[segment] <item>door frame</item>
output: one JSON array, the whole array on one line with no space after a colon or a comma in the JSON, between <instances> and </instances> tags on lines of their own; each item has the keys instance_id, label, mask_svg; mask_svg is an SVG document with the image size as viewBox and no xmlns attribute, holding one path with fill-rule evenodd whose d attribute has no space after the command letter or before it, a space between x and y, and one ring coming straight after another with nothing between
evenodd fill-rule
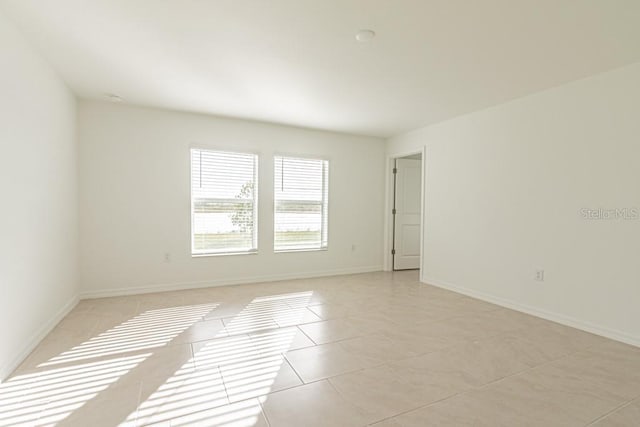
<instances>
[{"instance_id":1,"label":"door frame","mask_svg":"<svg viewBox=\"0 0 640 427\"><path fill-rule=\"evenodd\" d=\"M386 158L385 183L385 203L384 226L384 242L383 247L384 251L383 262L383 271L393 271L393 258L391 253L394 243L393 238L394 216L392 213L394 202L395 193L393 169L395 164L395 159L418 154L422 154L421 171L421 194L420 231L420 281L423 281L424 273L424 240L425 226L424 222L425 204L425 190L426 164L427 150L425 145L421 149L398 153L388 154Z\"/></svg>"}]
</instances>

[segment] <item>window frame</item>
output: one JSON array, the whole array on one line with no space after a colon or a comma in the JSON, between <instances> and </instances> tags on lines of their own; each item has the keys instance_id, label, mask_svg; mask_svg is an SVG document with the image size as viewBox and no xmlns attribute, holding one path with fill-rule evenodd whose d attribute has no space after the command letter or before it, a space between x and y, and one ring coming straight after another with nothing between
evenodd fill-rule
<instances>
[{"instance_id":1,"label":"window frame","mask_svg":"<svg viewBox=\"0 0 640 427\"><path fill-rule=\"evenodd\" d=\"M273 195L272 199L273 203L273 217L272 221L273 229L273 250L275 254L284 253L307 252L329 251L329 236L330 220L329 207L330 189L331 181L330 177L331 171L331 158L324 156L307 154L274 152L272 160L273 172L273 180L272 185ZM326 168L323 166L323 186L321 211L323 216L321 219L321 246L310 248L298 248L276 249L276 214L277 204L275 187L276 183L276 175L275 166L276 158L286 158L304 160L314 160L321 161L326 163ZM322 241L326 231L326 238L325 245L322 247Z\"/></svg>"},{"instance_id":2,"label":"window frame","mask_svg":"<svg viewBox=\"0 0 640 427\"><path fill-rule=\"evenodd\" d=\"M189 179L190 201L190 224L191 258L198 258L241 255L254 255L258 254L259 248L259 235L258 231L259 219L259 173L260 153L255 151L245 150L239 150L213 146L191 145L189 148ZM194 206L192 157L194 151L205 151L223 153L251 155L254 157L253 178L254 178L253 205L253 234L252 238L254 247L248 250L231 250L216 252L195 252L195 246L194 221L195 217Z\"/></svg>"}]
</instances>

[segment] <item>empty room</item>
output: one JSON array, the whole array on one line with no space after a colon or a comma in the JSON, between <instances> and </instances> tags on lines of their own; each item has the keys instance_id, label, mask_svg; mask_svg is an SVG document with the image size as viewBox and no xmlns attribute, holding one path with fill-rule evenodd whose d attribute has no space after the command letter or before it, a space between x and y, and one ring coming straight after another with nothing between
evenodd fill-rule
<instances>
[{"instance_id":1,"label":"empty room","mask_svg":"<svg viewBox=\"0 0 640 427\"><path fill-rule=\"evenodd\" d=\"M638 427L640 417L640 0L0 0L0 426L158 427L294 427L551 426Z\"/></svg>"}]
</instances>

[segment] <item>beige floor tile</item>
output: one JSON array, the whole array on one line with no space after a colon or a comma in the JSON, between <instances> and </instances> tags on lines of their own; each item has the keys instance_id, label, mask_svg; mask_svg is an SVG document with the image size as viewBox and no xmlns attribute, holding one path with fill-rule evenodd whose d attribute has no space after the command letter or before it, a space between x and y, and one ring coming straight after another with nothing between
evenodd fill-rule
<instances>
[{"instance_id":1,"label":"beige floor tile","mask_svg":"<svg viewBox=\"0 0 640 427\"><path fill-rule=\"evenodd\" d=\"M453 391L448 387L427 386L423 383L413 381L409 378L398 375L396 371L387 365L362 370L351 373L330 378L329 381L344 398L358 408L369 424L416 408L452 395Z\"/></svg>"},{"instance_id":2,"label":"beige floor tile","mask_svg":"<svg viewBox=\"0 0 640 427\"><path fill-rule=\"evenodd\" d=\"M402 281L405 285L415 285L417 282L417 286L413 286L408 289L403 289L403 292L411 295L417 295L427 297L433 300L449 300L463 298L467 298L463 295L452 291L427 284L418 282L418 275L414 278L409 278Z\"/></svg>"},{"instance_id":3,"label":"beige floor tile","mask_svg":"<svg viewBox=\"0 0 640 427\"><path fill-rule=\"evenodd\" d=\"M162 293L145 294L137 297L138 301L137 314L143 313L147 311L168 308L187 305L184 301L184 299L180 292L166 292Z\"/></svg>"},{"instance_id":4,"label":"beige floor tile","mask_svg":"<svg viewBox=\"0 0 640 427\"><path fill-rule=\"evenodd\" d=\"M377 334L343 340L339 342L342 347L351 353L362 356L381 361L389 361L407 358L416 356L415 347L405 342L394 341L386 336L381 334Z\"/></svg>"},{"instance_id":5,"label":"beige floor tile","mask_svg":"<svg viewBox=\"0 0 640 427\"><path fill-rule=\"evenodd\" d=\"M221 319L212 319L210 320L198 321L184 331L172 338L169 344L173 345L178 344L191 343L208 340L216 338L227 337L227 332Z\"/></svg>"},{"instance_id":6,"label":"beige floor tile","mask_svg":"<svg viewBox=\"0 0 640 427\"><path fill-rule=\"evenodd\" d=\"M437 360L446 359L447 363L468 374L480 385L488 383L525 370L529 369L535 356L522 346L518 345L518 341L510 338L500 337L496 337L475 341L449 348L425 357L427 359L432 356Z\"/></svg>"},{"instance_id":7,"label":"beige floor tile","mask_svg":"<svg viewBox=\"0 0 640 427\"><path fill-rule=\"evenodd\" d=\"M288 327L286 328L280 328L272 330L263 331L249 335L258 348L261 355L266 356L274 354L279 354L298 349L314 346L316 344L308 338L298 327Z\"/></svg>"},{"instance_id":8,"label":"beige floor tile","mask_svg":"<svg viewBox=\"0 0 640 427\"><path fill-rule=\"evenodd\" d=\"M311 295L307 293L291 292L267 297L259 297L255 298L249 303L238 313L232 317L227 317L223 318L224 323L227 330L230 335L237 334L250 333L262 330L301 324L320 320L315 314L306 309L306 303Z\"/></svg>"},{"instance_id":9,"label":"beige floor tile","mask_svg":"<svg viewBox=\"0 0 640 427\"><path fill-rule=\"evenodd\" d=\"M477 317L482 322L491 325L495 325L496 329L500 332L519 331L524 329L543 326L551 324L554 325L553 323L543 319L523 313L508 309L502 308L495 306L497 308L479 313Z\"/></svg>"},{"instance_id":10,"label":"beige floor tile","mask_svg":"<svg viewBox=\"0 0 640 427\"><path fill-rule=\"evenodd\" d=\"M299 326L300 329L312 340L317 344L323 344L350 338L358 337L364 334L361 328L361 324L347 318L342 318L340 319L333 319Z\"/></svg>"},{"instance_id":11,"label":"beige floor tile","mask_svg":"<svg viewBox=\"0 0 640 427\"><path fill-rule=\"evenodd\" d=\"M381 364L382 360L369 357L350 351L337 342L291 351L286 354L286 358L294 369L306 384L311 382L349 372Z\"/></svg>"},{"instance_id":12,"label":"beige floor tile","mask_svg":"<svg viewBox=\"0 0 640 427\"><path fill-rule=\"evenodd\" d=\"M163 381L172 376L176 372L181 369L194 369L195 367L191 345L186 344L155 349L151 351L142 351L134 354L144 355L146 359L129 372L128 376L134 378L147 381Z\"/></svg>"},{"instance_id":13,"label":"beige floor tile","mask_svg":"<svg viewBox=\"0 0 640 427\"><path fill-rule=\"evenodd\" d=\"M34 424L44 409L49 399L45 396L43 397L35 395L31 391L38 383L38 378L41 372L32 372L24 373L16 372L9 378L0 384L0 426L4 427L20 425L25 425Z\"/></svg>"},{"instance_id":14,"label":"beige floor tile","mask_svg":"<svg viewBox=\"0 0 640 427\"><path fill-rule=\"evenodd\" d=\"M133 321L138 314L134 315L112 314L98 314L98 321L95 327L92 331L91 337L95 337L101 334L106 333L112 330L117 327L121 327L127 323Z\"/></svg>"},{"instance_id":15,"label":"beige floor tile","mask_svg":"<svg viewBox=\"0 0 640 427\"><path fill-rule=\"evenodd\" d=\"M546 321L544 326L564 336L567 341L569 341L579 349L588 348L598 346L606 346L612 343L616 343L616 342L597 335L593 334L573 328L548 321Z\"/></svg>"},{"instance_id":16,"label":"beige floor tile","mask_svg":"<svg viewBox=\"0 0 640 427\"><path fill-rule=\"evenodd\" d=\"M595 427L637 427L640 422L640 400L636 400L621 407L594 422L591 426Z\"/></svg>"},{"instance_id":17,"label":"beige floor tile","mask_svg":"<svg viewBox=\"0 0 640 427\"><path fill-rule=\"evenodd\" d=\"M347 317L351 313L355 311L355 307L346 305L333 303L331 304L319 304L308 307L312 312L318 316L323 320L333 319Z\"/></svg>"},{"instance_id":18,"label":"beige floor tile","mask_svg":"<svg viewBox=\"0 0 640 427\"><path fill-rule=\"evenodd\" d=\"M492 311L498 309L502 309L498 306L493 304L468 297L459 295L444 294L440 294L431 298L430 303L432 305L447 309L458 315L467 315L484 312Z\"/></svg>"},{"instance_id":19,"label":"beige floor tile","mask_svg":"<svg viewBox=\"0 0 640 427\"><path fill-rule=\"evenodd\" d=\"M516 331L525 327L521 324L507 320L504 315L498 315L493 311L488 312L480 312L447 319L432 323L434 327L436 324L440 325L452 335L469 340L479 339Z\"/></svg>"},{"instance_id":20,"label":"beige floor tile","mask_svg":"<svg viewBox=\"0 0 640 427\"><path fill-rule=\"evenodd\" d=\"M171 420L170 427L212 427L229 426L268 427L269 425L265 418L259 401L255 399L251 399L229 404L211 409L193 413L180 417Z\"/></svg>"},{"instance_id":21,"label":"beige floor tile","mask_svg":"<svg viewBox=\"0 0 640 427\"><path fill-rule=\"evenodd\" d=\"M4 381L5 382L0 383L0 414L6 415L9 412L19 407L21 403L28 394L31 387L36 384L39 372L16 372ZM0 419L4 419L2 415L0 415Z\"/></svg>"},{"instance_id":22,"label":"beige floor tile","mask_svg":"<svg viewBox=\"0 0 640 427\"><path fill-rule=\"evenodd\" d=\"M489 386L480 391L495 402L502 401L507 402L512 409L518 409L527 417L532 417L532 413L535 408L544 408L551 413L561 413L578 421L583 425L611 411L626 401L620 394L604 390L597 384L555 367L544 366L504 380Z\"/></svg>"},{"instance_id":23,"label":"beige floor tile","mask_svg":"<svg viewBox=\"0 0 640 427\"><path fill-rule=\"evenodd\" d=\"M177 339L201 318L200 314L178 315L171 312L167 313L163 311L138 315L90 338L79 345L73 347L51 359L50 363L57 364L130 353L141 351L150 351L173 344L181 344Z\"/></svg>"},{"instance_id":24,"label":"beige floor tile","mask_svg":"<svg viewBox=\"0 0 640 427\"><path fill-rule=\"evenodd\" d=\"M458 343L486 337L491 335L478 321L472 314L468 316L460 317L436 321L431 321L411 326L407 326L407 330L422 331L428 337L437 338L442 339L451 343Z\"/></svg>"},{"instance_id":25,"label":"beige floor tile","mask_svg":"<svg viewBox=\"0 0 640 427\"><path fill-rule=\"evenodd\" d=\"M320 381L315 383L302 386L272 394L265 398L263 404L264 412L271 427L289 426L294 427L312 427L339 426L343 427L358 426L363 426L367 424L365 419L358 409L349 403L326 381Z\"/></svg>"},{"instance_id":26,"label":"beige floor tile","mask_svg":"<svg viewBox=\"0 0 640 427\"><path fill-rule=\"evenodd\" d=\"M72 331L59 329L55 329L43 339L22 363L16 371L23 372L40 368L44 365L51 362L55 358L75 347L81 345L89 339L91 336L83 332Z\"/></svg>"},{"instance_id":27,"label":"beige floor tile","mask_svg":"<svg viewBox=\"0 0 640 427\"><path fill-rule=\"evenodd\" d=\"M308 303L306 304L311 307L322 304L335 304L340 302L340 298L334 294L327 290L323 291L319 290L315 290Z\"/></svg>"},{"instance_id":28,"label":"beige floor tile","mask_svg":"<svg viewBox=\"0 0 640 427\"><path fill-rule=\"evenodd\" d=\"M70 315L75 314L83 313L87 313L92 311L95 305L95 300L80 300L76 305L69 313Z\"/></svg>"},{"instance_id":29,"label":"beige floor tile","mask_svg":"<svg viewBox=\"0 0 640 427\"><path fill-rule=\"evenodd\" d=\"M505 396L493 394L483 391L474 391L457 395L441 401L395 417L374 425L378 427L406 427L439 426L510 427L516 426L537 427L574 427L583 426L582 422L567 415L563 410L556 407L544 405L521 396Z\"/></svg>"},{"instance_id":30,"label":"beige floor tile","mask_svg":"<svg viewBox=\"0 0 640 427\"><path fill-rule=\"evenodd\" d=\"M537 369L536 371L553 373L562 372L587 381L597 384L602 390L619 395L627 400L640 396L640 349L622 344L612 343L598 347L593 347L550 363Z\"/></svg>"},{"instance_id":31,"label":"beige floor tile","mask_svg":"<svg viewBox=\"0 0 640 427\"><path fill-rule=\"evenodd\" d=\"M268 313L269 314L251 315L244 315L240 314L230 318L222 318L228 335L235 335L248 334L270 329L274 329L278 328L278 324L275 321L272 314Z\"/></svg>"},{"instance_id":32,"label":"beige floor tile","mask_svg":"<svg viewBox=\"0 0 640 427\"><path fill-rule=\"evenodd\" d=\"M86 334L89 338L104 317L101 315L89 312L79 312L81 313L72 312L59 322L55 329L65 330L75 332L81 334Z\"/></svg>"},{"instance_id":33,"label":"beige floor tile","mask_svg":"<svg viewBox=\"0 0 640 427\"><path fill-rule=\"evenodd\" d=\"M263 396L273 392L301 385L303 384L299 377L289 364L283 355L274 355L270 356L261 356L254 359L235 364L229 364L220 367L221 372L224 383L230 402L235 402L246 399Z\"/></svg>"},{"instance_id":34,"label":"beige floor tile","mask_svg":"<svg viewBox=\"0 0 640 427\"><path fill-rule=\"evenodd\" d=\"M90 300L93 305L91 312L98 314L105 315L134 316L138 313L139 301L137 296L125 296L121 297L105 298Z\"/></svg>"},{"instance_id":35,"label":"beige floor tile","mask_svg":"<svg viewBox=\"0 0 640 427\"><path fill-rule=\"evenodd\" d=\"M249 335L239 335L229 337L193 343L193 358L196 369L239 363L260 357L260 349L256 342L253 341Z\"/></svg>"},{"instance_id":36,"label":"beige floor tile","mask_svg":"<svg viewBox=\"0 0 640 427\"><path fill-rule=\"evenodd\" d=\"M136 380L131 381L121 377L119 381L109 387L94 398L89 399L76 409L55 425L60 426L67 426L71 427L78 426L111 427L113 426L132 427L136 426L136 415L140 396L141 382ZM55 419L53 408L46 407L38 423L45 426L47 417L51 420ZM67 407L66 402L57 402L57 412L64 411Z\"/></svg>"},{"instance_id":37,"label":"beige floor tile","mask_svg":"<svg viewBox=\"0 0 640 427\"><path fill-rule=\"evenodd\" d=\"M316 322L323 320L317 315L306 307L301 307L293 308L289 307L286 311L282 311L274 315L273 319L279 327L284 327L301 325Z\"/></svg>"},{"instance_id":38,"label":"beige floor tile","mask_svg":"<svg viewBox=\"0 0 640 427\"><path fill-rule=\"evenodd\" d=\"M387 363L400 381L406 382L420 389L424 395L433 397L430 400L436 400L462 392L478 386L479 382L476 377L465 371L449 360L441 353L431 353L426 355Z\"/></svg>"},{"instance_id":39,"label":"beige floor tile","mask_svg":"<svg viewBox=\"0 0 640 427\"><path fill-rule=\"evenodd\" d=\"M378 330L386 324L399 324L397 325L419 323L429 320L416 310L408 309L403 310L397 307L385 307L383 308L377 308L369 310L362 310L354 311L349 317L353 319L360 319L377 323L374 325Z\"/></svg>"},{"instance_id":40,"label":"beige floor tile","mask_svg":"<svg viewBox=\"0 0 640 427\"><path fill-rule=\"evenodd\" d=\"M172 422L176 419L200 412L224 406L229 403L220 371L217 367L198 370L192 369L188 365L179 369L162 382L149 381L143 382L140 403L135 414L131 418L135 418L138 425L155 424L165 422Z\"/></svg>"},{"instance_id":41,"label":"beige floor tile","mask_svg":"<svg viewBox=\"0 0 640 427\"><path fill-rule=\"evenodd\" d=\"M432 356L436 359L439 354L451 364L468 373L480 384L484 384L523 371L547 361L539 352L535 346L521 341L516 337L505 335L476 340L445 349Z\"/></svg>"},{"instance_id":42,"label":"beige floor tile","mask_svg":"<svg viewBox=\"0 0 640 427\"><path fill-rule=\"evenodd\" d=\"M205 290L201 289L195 289L190 291L176 291L180 293L181 302L185 305L196 305L204 303L219 305L220 301Z\"/></svg>"},{"instance_id":43,"label":"beige floor tile","mask_svg":"<svg viewBox=\"0 0 640 427\"><path fill-rule=\"evenodd\" d=\"M356 330L360 332L360 335L379 334L388 328L390 324L395 324L392 319L385 315L377 316L357 314L343 319L345 321Z\"/></svg>"},{"instance_id":44,"label":"beige floor tile","mask_svg":"<svg viewBox=\"0 0 640 427\"><path fill-rule=\"evenodd\" d=\"M216 308L212 309L209 313L205 315L204 319L207 320L213 319L232 318L242 312L251 301L251 298L235 298L225 301L218 302Z\"/></svg>"},{"instance_id":45,"label":"beige floor tile","mask_svg":"<svg viewBox=\"0 0 640 427\"><path fill-rule=\"evenodd\" d=\"M430 322L421 324L401 325L390 324L379 333L403 348L411 349L414 355L419 355L440 350L460 344L467 341L464 334L455 329L446 327L446 323L438 322Z\"/></svg>"},{"instance_id":46,"label":"beige floor tile","mask_svg":"<svg viewBox=\"0 0 640 427\"><path fill-rule=\"evenodd\" d=\"M140 384L137 380L129 375L146 360L149 356L140 354L61 366L50 367L39 372L35 382L31 386L21 402L21 407L17 410L2 413L0 417L0 426L29 425L33 426L46 425L54 425L73 416L88 416L82 408L97 398L105 398L109 406L116 408L125 408L129 401L124 397L133 396L134 404L137 400L136 388ZM124 383L128 386L121 388L115 399L108 399L108 391Z\"/></svg>"},{"instance_id":47,"label":"beige floor tile","mask_svg":"<svg viewBox=\"0 0 640 427\"><path fill-rule=\"evenodd\" d=\"M427 298L424 302L418 303L414 300L410 302L416 306L406 309L402 305L388 308L388 309L382 307L381 312L389 312L391 320L395 322L403 325L415 323L419 324L425 322L442 320L453 317L459 316L460 314L447 308L442 307L431 303Z\"/></svg>"},{"instance_id":48,"label":"beige floor tile","mask_svg":"<svg viewBox=\"0 0 640 427\"><path fill-rule=\"evenodd\" d=\"M602 339L586 333L562 326L551 322L549 322L534 327L522 329L506 334L537 349L539 360L550 361L587 348L602 342Z\"/></svg>"}]
</instances>

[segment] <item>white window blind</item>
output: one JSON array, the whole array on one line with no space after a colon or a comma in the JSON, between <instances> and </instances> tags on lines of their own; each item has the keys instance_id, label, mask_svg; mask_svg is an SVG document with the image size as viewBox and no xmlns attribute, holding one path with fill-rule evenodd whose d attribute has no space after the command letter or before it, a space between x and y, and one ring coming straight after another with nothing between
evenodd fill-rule
<instances>
[{"instance_id":1,"label":"white window blind","mask_svg":"<svg viewBox=\"0 0 640 427\"><path fill-rule=\"evenodd\" d=\"M274 202L275 206L274 219L274 251L313 250L327 249L328 243L328 160L310 159L276 156L274 160Z\"/></svg>"},{"instance_id":2,"label":"white window blind","mask_svg":"<svg viewBox=\"0 0 640 427\"><path fill-rule=\"evenodd\" d=\"M192 149L191 154L192 241L192 255L252 252L257 251L257 156L253 154Z\"/></svg>"}]
</instances>

